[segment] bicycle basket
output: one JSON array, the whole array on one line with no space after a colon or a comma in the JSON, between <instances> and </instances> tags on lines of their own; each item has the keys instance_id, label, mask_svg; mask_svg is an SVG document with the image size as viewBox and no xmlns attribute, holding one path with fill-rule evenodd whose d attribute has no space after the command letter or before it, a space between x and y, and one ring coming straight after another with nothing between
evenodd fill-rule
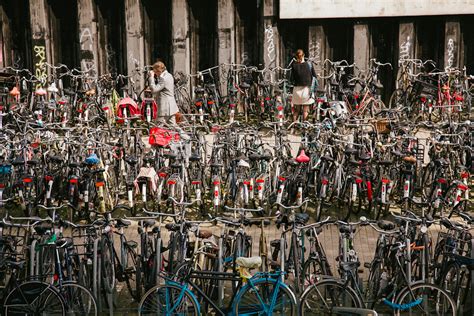
<instances>
[{"instance_id":1,"label":"bicycle basket","mask_svg":"<svg viewBox=\"0 0 474 316\"><path fill-rule=\"evenodd\" d=\"M375 121L375 127L378 134L389 134L390 132L390 124L389 120L385 119L381 119L383 120L379 120Z\"/></svg>"},{"instance_id":2,"label":"bicycle basket","mask_svg":"<svg viewBox=\"0 0 474 316\"><path fill-rule=\"evenodd\" d=\"M156 146L165 147L169 145L171 141L179 141L180 137L178 133L165 129L157 127L150 128L149 143L152 146Z\"/></svg>"},{"instance_id":3,"label":"bicycle basket","mask_svg":"<svg viewBox=\"0 0 474 316\"><path fill-rule=\"evenodd\" d=\"M426 81L416 80L415 81L413 87L416 95L418 96L427 97L437 97L438 93L438 89L437 85L434 84Z\"/></svg>"}]
</instances>

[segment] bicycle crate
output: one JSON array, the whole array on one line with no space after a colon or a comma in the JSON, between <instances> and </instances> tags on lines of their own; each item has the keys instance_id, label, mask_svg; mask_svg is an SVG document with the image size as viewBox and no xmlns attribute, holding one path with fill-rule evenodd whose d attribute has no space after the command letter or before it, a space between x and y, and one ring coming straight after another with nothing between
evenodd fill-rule
<instances>
[{"instance_id":1,"label":"bicycle crate","mask_svg":"<svg viewBox=\"0 0 474 316\"><path fill-rule=\"evenodd\" d=\"M470 238L470 234L466 235L466 238L462 239L456 237L451 234L453 233L445 232L440 232L438 238L444 240L443 251L445 253L455 253L462 256L469 256L470 252L470 244L471 240Z\"/></svg>"},{"instance_id":2,"label":"bicycle crate","mask_svg":"<svg viewBox=\"0 0 474 316\"><path fill-rule=\"evenodd\" d=\"M434 97L436 98L438 94L438 86L428 81L415 80L413 86L414 91L416 95L416 96L427 97Z\"/></svg>"},{"instance_id":3,"label":"bicycle crate","mask_svg":"<svg viewBox=\"0 0 474 316\"><path fill-rule=\"evenodd\" d=\"M375 128L378 134L389 134L391 130L390 127L390 121L387 119L382 119L374 122Z\"/></svg>"}]
</instances>

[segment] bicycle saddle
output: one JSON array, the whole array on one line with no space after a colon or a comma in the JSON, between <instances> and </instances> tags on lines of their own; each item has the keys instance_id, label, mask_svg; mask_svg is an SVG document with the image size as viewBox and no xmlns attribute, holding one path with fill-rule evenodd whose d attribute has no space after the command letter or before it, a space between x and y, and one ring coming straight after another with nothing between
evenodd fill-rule
<instances>
[{"instance_id":1,"label":"bicycle saddle","mask_svg":"<svg viewBox=\"0 0 474 316\"><path fill-rule=\"evenodd\" d=\"M200 229L197 236L199 238L205 239L209 238L213 235L211 230Z\"/></svg>"},{"instance_id":2,"label":"bicycle saddle","mask_svg":"<svg viewBox=\"0 0 474 316\"><path fill-rule=\"evenodd\" d=\"M144 227L151 227L155 224L155 220L153 219L149 219L141 221L140 220L140 225Z\"/></svg>"},{"instance_id":3,"label":"bicycle saddle","mask_svg":"<svg viewBox=\"0 0 474 316\"><path fill-rule=\"evenodd\" d=\"M346 155L350 155L357 154L358 150L350 147L346 147L345 152Z\"/></svg>"},{"instance_id":4,"label":"bicycle saddle","mask_svg":"<svg viewBox=\"0 0 474 316\"><path fill-rule=\"evenodd\" d=\"M26 261L25 260L15 261L7 259L4 261L4 265L7 267L14 269L23 270L24 266Z\"/></svg>"},{"instance_id":5,"label":"bicycle saddle","mask_svg":"<svg viewBox=\"0 0 474 316\"><path fill-rule=\"evenodd\" d=\"M249 153L249 158L251 161L255 161L261 159L262 156L256 153L251 153L250 155Z\"/></svg>"},{"instance_id":6,"label":"bicycle saddle","mask_svg":"<svg viewBox=\"0 0 474 316\"><path fill-rule=\"evenodd\" d=\"M69 247L73 246L73 240L70 238L62 238L56 241L56 246L59 248L71 248Z\"/></svg>"},{"instance_id":7,"label":"bicycle saddle","mask_svg":"<svg viewBox=\"0 0 474 316\"><path fill-rule=\"evenodd\" d=\"M377 224L381 229L386 230L391 230L395 228L395 223L392 222L387 220L379 220L377 223Z\"/></svg>"},{"instance_id":8,"label":"bicycle saddle","mask_svg":"<svg viewBox=\"0 0 474 316\"><path fill-rule=\"evenodd\" d=\"M119 228L124 227L129 227L127 226L131 225L131 221L126 219L124 219L119 218L116 222L115 227Z\"/></svg>"},{"instance_id":9,"label":"bicycle saddle","mask_svg":"<svg viewBox=\"0 0 474 316\"><path fill-rule=\"evenodd\" d=\"M194 91L195 91L196 94L199 94L204 93L205 89L202 87L195 87Z\"/></svg>"},{"instance_id":10,"label":"bicycle saddle","mask_svg":"<svg viewBox=\"0 0 474 316\"><path fill-rule=\"evenodd\" d=\"M201 159L201 157L199 155L195 154L194 154L190 156L189 159L191 161L200 161Z\"/></svg>"},{"instance_id":11,"label":"bicycle saddle","mask_svg":"<svg viewBox=\"0 0 474 316\"><path fill-rule=\"evenodd\" d=\"M306 224L309 220L309 214L305 213L296 213L295 216L295 223L300 224Z\"/></svg>"},{"instance_id":12,"label":"bicycle saddle","mask_svg":"<svg viewBox=\"0 0 474 316\"><path fill-rule=\"evenodd\" d=\"M393 164L393 160L380 160L382 161L378 161L377 164L385 166L391 165Z\"/></svg>"},{"instance_id":13,"label":"bicycle saddle","mask_svg":"<svg viewBox=\"0 0 474 316\"><path fill-rule=\"evenodd\" d=\"M348 225L342 225L341 227L340 225L339 231L342 233L351 233L355 232L355 227Z\"/></svg>"},{"instance_id":14,"label":"bicycle saddle","mask_svg":"<svg viewBox=\"0 0 474 316\"><path fill-rule=\"evenodd\" d=\"M275 239L271 241L270 244L271 247L280 247L281 245L281 240L279 239Z\"/></svg>"},{"instance_id":15,"label":"bicycle saddle","mask_svg":"<svg viewBox=\"0 0 474 316\"><path fill-rule=\"evenodd\" d=\"M310 160L310 158L306 155L304 150L301 150L300 154L297 156L295 160L299 163L308 163Z\"/></svg>"},{"instance_id":16,"label":"bicycle saddle","mask_svg":"<svg viewBox=\"0 0 474 316\"><path fill-rule=\"evenodd\" d=\"M40 87L40 88L35 91L35 95L38 95L43 96L47 94L46 90L44 90L44 89Z\"/></svg>"},{"instance_id":17,"label":"bicycle saddle","mask_svg":"<svg viewBox=\"0 0 474 316\"><path fill-rule=\"evenodd\" d=\"M44 235L46 232L51 230L52 229L52 225L49 223L42 223L40 224L35 226L34 229L36 233L40 235Z\"/></svg>"},{"instance_id":18,"label":"bicycle saddle","mask_svg":"<svg viewBox=\"0 0 474 316\"><path fill-rule=\"evenodd\" d=\"M242 83L238 86L242 89L246 89L250 88L250 84L246 83L246 82Z\"/></svg>"},{"instance_id":19,"label":"bicycle saddle","mask_svg":"<svg viewBox=\"0 0 474 316\"><path fill-rule=\"evenodd\" d=\"M238 257L236 260L236 264L241 267L251 269L255 268L259 268L262 264L262 258L259 256L255 256L253 257L248 258L244 257Z\"/></svg>"},{"instance_id":20,"label":"bicycle saddle","mask_svg":"<svg viewBox=\"0 0 474 316\"><path fill-rule=\"evenodd\" d=\"M326 155L321 157L322 160L326 160L332 162L335 160L331 157Z\"/></svg>"},{"instance_id":21,"label":"bicycle saddle","mask_svg":"<svg viewBox=\"0 0 474 316\"><path fill-rule=\"evenodd\" d=\"M358 158L362 161L366 161L365 162L369 161L372 157L370 155L363 153L361 153Z\"/></svg>"},{"instance_id":22,"label":"bicycle saddle","mask_svg":"<svg viewBox=\"0 0 474 316\"><path fill-rule=\"evenodd\" d=\"M404 158L403 156L403 161L407 162L408 163L415 164L416 162L416 157L412 156L405 156Z\"/></svg>"},{"instance_id":23,"label":"bicycle saddle","mask_svg":"<svg viewBox=\"0 0 474 316\"><path fill-rule=\"evenodd\" d=\"M39 160L35 159L30 159L32 160L28 160L27 163L29 165L35 166L36 165L39 163Z\"/></svg>"},{"instance_id":24,"label":"bicycle saddle","mask_svg":"<svg viewBox=\"0 0 474 316\"><path fill-rule=\"evenodd\" d=\"M125 156L124 159L125 162L131 165L134 165L138 163L138 158L134 156Z\"/></svg>"},{"instance_id":25,"label":"bicycle saddle","mask_svg":"<svg viewBox=\"0 0 474 316\"><path fill-rule=\"evenodd\" d=\"M164 155L164 157L171 159L175 159L177 156L175 153L171 152L166 152L162 155Z\"/></svg>"},{"instance_id":26,"label":"bicycle saddle","mask_svg":"<svg viewBox=\"0 0 474 316\"><path fill-rule=\"evenodd\" d=\"M24 164L24 159L20 158L18 158L14 160L10 163L14 166L18 166Z\"/></svg>"},{"instance_id":27,"label":"bicycle saddle","mask_svg":"<svg viewBox=\"0 0 474 316\"><path fill-rule=\"evenodd\" d=\"M58 163L62 163L63 161L63 157L56 155L51 156L49 157L52 162Z\"/></svg>"},{"instance_id":28,"label":"bicycle saddle","mask_svg":"<svg viewBox=\"0 0 474 316\"><path fill-rule=\"evenodd\" d=\"M345 271L350 271L356 269L360 266L360 262L356 261L354 262L342 262L341 264L341 268Z\"/></svg>"},{"instance_id":29,"label":"bicycle saddle","mask_svg":"<svg viewBox=\"0 0 474 316\"><path fill-rule=\"evenodd\" d=\"M298 165L298 161L297 163L296 158L295 160L291 159L287 159L289 160L286 160L286 164L291 165L289 166L294 166Z\"/></svg>"}]
</instances>

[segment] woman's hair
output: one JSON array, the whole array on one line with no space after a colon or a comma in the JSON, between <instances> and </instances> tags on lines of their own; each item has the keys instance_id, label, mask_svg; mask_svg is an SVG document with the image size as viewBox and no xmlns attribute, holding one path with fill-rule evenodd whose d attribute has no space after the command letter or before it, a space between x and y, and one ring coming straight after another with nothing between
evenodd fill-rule
<instances>
[{"instance_id":1,"label":"woman's hair","mask_svg":"<svg viewBox=\"0 0 474 316\"><path fill-rule=\"evenodd\" d=\"M296 58L302 58L304 55L304 51L302 49L298 49L295 54Z\"/></svg>"},{"instance_id":2,"label":"woman's hair","mask_svg":"<svg viewBox=\"0 0 474 316\"><path fill-rule=\"evenodd\" d=\"M154 71L155 70L159 70L162 71L166 70L166 68L165 64L161 61L158 61L154 63L152 67Z\"/></svg>"}]
</instances>

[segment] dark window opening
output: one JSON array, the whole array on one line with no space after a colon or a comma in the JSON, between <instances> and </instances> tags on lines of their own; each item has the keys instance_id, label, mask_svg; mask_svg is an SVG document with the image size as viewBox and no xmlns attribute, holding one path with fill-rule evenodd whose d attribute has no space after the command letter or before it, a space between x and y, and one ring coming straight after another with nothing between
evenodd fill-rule
<instances>
[{"instance_id":1,"label":"dark window opening","mask_svg":"<svg viewBox=\"0 0 474 316\"><path fill-rule=\"evenodd\" d=\"M78 21L77 2L68 2L61 0L48 0L50 11L50 25L51 37L53 41L54 59L55 64L60 63L67 65L71 69L80 67L79 60L79 38Z\"/></svg>"},{"instance_id":2,"label":"dark window opening","mask_svg":"<svg viewBox=\"0 0 474 316\"><path fill-rule=\"evenodd\" d=\"M126 29L125 22L125 13L124 0L95 0L97 5L98 29L100 39L99 40L101 49L105 54L105 69L101 72L105 73L118 74L125 74L127 70L127 58L125 42Z\"/></svg>"},{"instance_id":3,"label":"dark window opening","mask_svg":"<svg viewBox=\"0 0 474 316\"><path fill-rule=\"evenodd\" d=\"M189 1L190 13L191 54L192 66L198 69L192 69L193 71L203 70L214 66L218 64L217 53L217 0L195 0L193 1Z\"/></svg>"},{"instance_id":4,"label":"dark window opening","mask_svg":"<svg viewBox=\"0 0 474 316\"><path fill-rule=\"evenodd\" d=\"M415 28L417 41L416 58L420 59L424 61L429 60L433 60L439 69L444 69L444 60L445 22L444 17L437 17L430 16L428 17L418 17L415 23Z\"/></svg>"},{"instance_id":5,"label":"dark window opening","mask_svg":"<svg viewBox=\"0 0 474 316\"><path fill-rule=\"evenodd\" d=\"M282 55L281 62L283 67L287 67L293 58L297 49L301 49L305 52L306 58L308 55L308 25L307 21L303 20L279 20L279 31L281 36L282 42Z\"/></svg>"},{"instance_id":6,"label":"dark window opening","mask_svg":"<svg viewBox=\"0 0 474 316\"><path fill-rule=\"evenodd\" d=\"M466 67L467 74L474 74L474 31L473 33L474 27L474 15L469 15L467 16L463 16L461 22L461 30L462 38L464 45L464 58L463 62Z\"/></svg>"},{"instance_id":7,"label":"dark window opening","mask_svg":"<svg viewBox=\"0 0 474 316\"><path fill-rule=\"evenodd\" d=\"M8 63L16 68L23 68L32 69L32 57L31 34L30 22L29 5L29 0L3 0L2 5L5 11L7 19L9 20L11 46L9 54L5 54L4 58L8 55L10 59Z\"/></svg>"},{"instance_id":8,"label":"dark window opening","mask_svg":"<svg viewBox=\"0 0 474 316\"><path fill-rule=\"evenodd\" d=\"M146 62L151 64L158 60L160 60L164 62L170 72L173 72L172 57L172 39L171 8L172 4L171 0L163 0L159 1L147 0L143 0L145 21L145 36L147 43L147 49L150 52L144 56L148 56L151 60Z\"/></svg>"},{"instance_id":9,"label":"dark window opening","mask_svg":"<svg viewBox=\"0 0 474 316\"><path fill-rule=\"evenodd\" d=\"M353 47L354 29L352 20L343 20L339 19L337 20L327 20L324 24L324 31L326 35L328 44L328 50L327 55L330 60L334 61L347 60L350 65L353 61Z\"/></svg>"},{"instance_id":10,"label":"dark window opening","mask_svg":"<svg viewBox=\"0 0 474 316\"><path fill-rule=\"evenodd\" d=\"M396 67L398 63L397 54L399 24L396 19L385 18L383 19L371 19L369 25L369 31L371 35L371 39L372 45L370 54L370 58L375 58L378 62L385 63L390 63L394 69L393 69L388 66L379 67L378 78L384 87L382 97L384 102L388 102L394 87L394 80L396 77Z\"/></svg>"},{"instance_id":11,"label":"dark window opening","mask_svg":"<svg viewBox=\"0 0 474 316\"><path fill-rule=\"evenodd\" d=\"M258 65L259 61L258 49L259 45L259 38L258 34L262 34L259 28L259 11L254 0L240 0L235 4L236 8L235 26L237 35L236 42L237 46L236 53L236 61L238 64L253 65Z\"/></svg>"}]
</instances>

